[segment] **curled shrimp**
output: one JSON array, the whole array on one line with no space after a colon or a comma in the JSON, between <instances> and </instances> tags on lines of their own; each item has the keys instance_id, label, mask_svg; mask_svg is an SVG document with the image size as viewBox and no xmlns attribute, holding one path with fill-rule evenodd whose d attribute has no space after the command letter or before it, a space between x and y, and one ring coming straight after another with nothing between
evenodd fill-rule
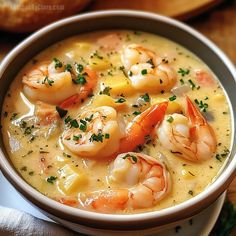
<instances>
[{"instance_id":1,"label":"curled shrimp","mask_svg":"<svg viewBox=\"0 0 236 236\"><path fill-rule=\"evenodd\" d=\"M118 150L120 141L122 134L120 127L119 128L117 113L115 109L111 107L106 106L102 106L97 108L88 110L83 112L75 119L69 122L69 126L63 134L62 139L64 145L75 154L80 155L86 157L101 157L108 156L112 154Z\"/></svg>"},{"instance_id":2,"label":"curled shrimp","mask_svg":"<svg viewBox=\"0 0 236 236\"><path fill-rule=\"evenodd\" d=\"M76 69L72 67L68 70L66 70L66 65L59 61L53 61L52 63L45 62L37 66L32 70L25 74L22 81L24 86L23 87L24 93L30 98L34 100L38 100L46 103L59 105L60 104L62 108L68 108L76 103L83 102L85 98L87 98L93 89L96 84L96 73L87 68L82 68L84 71L80 72L83 77L83 80L76 83L74 82L77 75ZM77 64L73 65L76 66Z\"/></svg>"},{"instance_id":3,"label":"curled shrimp","mask_svg":"<svg viewBox=\"0 0 236 236\"><path fill-rule=\"evenodd\" d=\"M168 104L168 102L164 102L157 104L153 105L139 115L135 117L133 121L129 123L126 129L126 135L125 137L121 139L121 142L119 152L120 153L131 151L133 151L136 147L145 143L145 138L146 136L151 134L151 133L157 125L161 123L164 117Z\"/></svg>"},{"instance_id":4,"label":"curled shrimp","mask_svg":"<svg viewBox=\"0 0 236 236\"><path fill-rule=\"evenodd\" d=\"M157 134L161 144L168 149L180 156L188 160L197 162L198 161L203 161L211 158L216 150L216 143L217 145L215 134L211 126L207 122L200 112L191 101L188 97L186 97L187 107L187 117L183 115L179 114L171 114L171 121L167 115L161 124L157 129Z\"/></svg>"},{"instance_id":5,"label":"curled shrimp","mask_svg":"<svg viewBox=\"0 0 236 236\"><path fill-rule=\"evenodd\" d=\"M175 71L171 66L167 64L163 64L160 57L159 57L153 52L145 48L140 45L135 44L131 44L124 49L122 57L122 61L125 67L128 72L129 79L130 79L134 88L138 90L145 91L149 90L150 91L155 91L168 90L173 87L176 81L177 76Z\"/></svg>"},{"instance_id":6,"label":"curled shrimp","mask_svg":"<svg viewBox=\"0 0 236 236\"><path fill-rule=\"evenodd\" d=\"M129 152L118 155L112 165L110 171L108 179L112 187L113 184L120 187L109 190L100 190L88 193L81 193L79 196L79 202L82 207L89 210L105 213L113 213L122 210L131 210L152 207L169 193L171 185L170 176L165 166L156 159L150 156L139 153Z\"/></svg>"},{"instance_id":7,"label":"curled shrimp","mask_svg":"<svg viewBox=\"0 0 236 236\"><path fill-rule=\"evenodd\" d=\"M76 93L76 86L73 85L71 74L69 71L64 71L63 67L59 68L55 68L55 63L54 61L50 63L46 62L36 66L35 68L24 75L22 81L24 86L23 89L24 93L30 98L34 100L39 100L44 102L53 104L57 104L72 95Z\"/></svg>"}]
</instances>

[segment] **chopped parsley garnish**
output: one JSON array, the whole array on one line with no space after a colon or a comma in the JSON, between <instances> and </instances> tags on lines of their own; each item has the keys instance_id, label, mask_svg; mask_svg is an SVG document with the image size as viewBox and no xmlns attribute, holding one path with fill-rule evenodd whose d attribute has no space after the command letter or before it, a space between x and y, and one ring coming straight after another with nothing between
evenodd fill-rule
<instances>
[{"instance_id":1,"label":"chopped parsley garnish","mask_svg":"<svg viewBox=\"0 0 236 236\"><path fill-rule=\"evenodd\" d=\"M127 154L123 157L121 158L126 159L128 158L134 162L135 163L137 163L138 160L136 156L135 155Z\"/></svg>"},{"instance_id":2,"label":"chopped parsley garnish","mask_svg":"<svg viewBox=\"0 0 236 236\"><path fill-rule=\"evenodd\" d=\"M71 120L72 122L72 118L69 116L65 118L65 122L66 124L70 122Z\"/></svg>"},{"instance_id":3,"label":"chopped parsley garnish","mask_svg":"<svg viewBox=\"0 0 236 236\"><path fill-rule=\"evenodd\" d=\"M194 90L194 89L196 86L194 82L190 79L188 81L192 90Z\"/></svg>"},{"instance_id":4,"label":"chopped parsley garnish","mask_svg":"<svg viewBox=\"0 0 236 236\"><path fill-rule=\"evenodd\" d=\"M58 113L60 117L61 118L65 117L68 112L68 111L58 106L56 106L56 110Z\"/></svg>"},{"instance_id":5,"label":"chopped parsley garnish","mask_svg":"<svg viewBox=\"0 0 236 236\"><path fill-rule=\"evenodd\" d=\"M176 98L176 95L172 95L174 96L169 97L169 101L173 101L176 100L177 96Z\"/></svg>"},{"instance_id":6,"label":"chopped parsley garnish","mask_svg":"<svg viewBox=\"0 0 236 236\"><path fill-rule=\"evenodd\" d=\"M16 119L16 118L18 114L19 113L13 113L10 119L11 121L15 119Z\"/></svg>"},{"instance_id":7,"label":"chopped parsley garnish","mask_svg":"<svg viewBox=\"0 0 236 236\"><path fill-rule=\"evenodd\" d=\"M80 119L80 123L79 128L81 131L85 132L87 128L87 122L84 120Z\"/></svg>"},{"instance_id":8,"label":"chopped parsley garnish","mask_svg":"<svg viewBox=\"0 0 236 236\"><path fill-rule=\"evenodd\" d=\"M126 100L127 99L121 98L118 99L114 102L117 103L124 103Z\"/></svg>"},{"instance_id":9,"label":"chopped parsley garnish","mask_svg":"<svg viewBox=\"0 0 236 236\"><path fill-rule=\"evenodd\" d=\"M21 120L20 124L20 128L24 129L25 128L27 127L27 122L23 120Z\"/></svg>"},{"instance_id":10,"label":"chopped parsley garnish","mask_svg":"<svg viewBox=\"0 0 236 236\"><path fill-rule=\"evenodd\" d=\"M141 72L142 75L146 75L147 73L147 69L143 69Z\"/></svg>"},{"instance_id":11,"label":"chopped parsley garnish","mask_svg":"<svg viewBox=\"0 0 236 236\"><path fill-rule=\"evenodd\" d=\"M142 113L139 111L135 111L134 110L133 115L137 116L138 115Z\"/></svg>"},{"instance_id":12,"label":"chopped parsley garnish","mask_svg":"<svg viewBox=\"0 0 236 236\"><path fill-rule=\"evenodd\" d=\"M34 128L34 126L30 126L32 127L26 127L24 133L24 134L28 135L32 133L32 128Z\"/></svg>"},{"instance_id":13,"label":"chopped parsley garnish","mask_svg":"<svg viewBox=\"0 0 236 236\"><path fill-rule=\"evenodd\" d=\"M185 83L183 79L180 79L181 86L182 85Z\"/></svg>"},{"instance_id":14,"label":"chopped parsley garnish","mask_svg":"<svg viewBox=\"0 0 236 236\"><path fill-rule=\"evenodd\" d=\"M28 174L31 176L35 175L34 174L34 171L30 171Z\"/></svg>"},{"instance_id":15,"label":"chopped parsley garnish","mask_svg":"<svg viewBox=\"0 0 236 236\"><path fill-rule=\"evenodd\" d=\"M85 78L85 75L88 75L85 73L81 74L78 74L77 78L72 80L75 84L79 84L83 85L87 82Z\"/></svg>"},{"instance_id":16,"label":"chopped parsley garnish","mask_svg":"<svg viewBox=\"0 0 236 236\"><path fill-rule=\"evenodd\" d=\"M52 80L50 80L48 76L46 76L43 81L42 84L46 84L44 85L48 84L49 86L53 86L51 85L55 82Z\"/></svg>"},{"instance_id":17,"label":"chopped parsley garnish","mask_svg":"<svg viewBox=\"0 0 236 236\"><path fill-rule=\"evenodd\" d=\"M227 112L222 112L222 114L224 114L225 115L229 113Z\"/></svg>"},{"instance_id":18,"label":"chopped parsley garnish","mask_svg":"<svg viewBox=\"0 0 236 236\"><path fill-rule=\"evenodd\" d=\"M215 157L218 161L222 162L222 158L226 158L230 152L228 148L227 150L226 146L221 154L216 154Z\"/></svg>"},{"instance_id":19,"label":"chopped parsley garnish","mask_svg":"<svg viewBox=\"0 0 236 236\"><path fill-rule=\"evenodd\" d=\"M174 120L175 119L171 116L169 116L166 120L167 122L172 123Z\"/></svg>"},{"instance_id":20,"label":"chopped parsley garnish","mask_svg":"<svg viewBox=\"0 0 236 236\"><path fill-rule=\"evenodd\" d=\"M196 104L197 104L200 109L201 112L206 112L208 107L208 104L207 103L203 103L203 101L202 100L198 101L198 99L196 99L194 100Z\"/></svg>"},{"instance_id":21,"label":"chopped parsley garnish","mask_svg":"<svg viewBox=\"0 0 236 236\"><path fill-rule=\"evenodd\" d=\"M79 125L76 119L72 119L74 120L69 121L72 128L73 127L74 128L78 128L79 126Z\"/></svg>"},{"instance_id":22,"label":"chopped parsley garnish","mask_svg":"<svg viewBox=\"0 0 236 236\"><path fill-rule=\"evenodd\" d=\"M102 91L99 92L100 96L102 94L110 96L110 90L113 89L109 87L105 87Z\"/></svg>"},{"instance_id":23,"label":"chopped parsley garnish","mask_svg":"<svg viewBox=\"0 0 236 236\"><path fill-rule=\"evenodd\" d=\"M188 69L179 68L178 73L180 73L182 77L183 76L184 78L184 76L189 74L190 72L190 70Z\"/></svg>"},{"instance_id":24,"label":"chopped parsley garnish","mask_svg":"<svg viewBox=\"0 0 236 236\"><path fill-rule=\"evenodd\" d=\"M83 65L79 64L77 64L77 70L80 74L82 72L84 68Z\"/></svg>"},{"instance_id":25,"label":"chopped parsley garnish","mask_svg":"<svg viewBox=\"0 0 236 236\"><path fill-rule=\"evenodd\" d=\"M97 51L96 51L89 57L91 58L96 57L101 60L103 59L103 57L99 55Z\"/></svg>"},{"instance_id":26,"label":"chopped parsley garnish","mask_svg":"<svg viewBox=\"0 0 236 236\"><path fill-rule=\"evenodd\" d=\"M91 142L103 142L103 136L105 139L109 139L110 135L111 134L106 133L105 135L101 133L97 133L99 134L92 134L89 140Z\"/></svg>"},{"instance_id":27,"label":"chopped parsley garnish","mask_svg":"<svg viewBox=\"0 0 236 236\"><path fill-rule=\"evenodd\" d=\"M92 120L93 116L93 115L92 113L90 117L86 117L85 120L86 121L90 122Z\"/></svg>"},{"instance_id":28,"label":"chopped parsley garnish","mask_svg":"<svg viewBox=\"0 0 236 236\"><path fill-rule=\"evenodd\" d=\"M71 158L71 155L67 154L68 153L63 152L63 156L69 158Z\"/></svg>"},{"instance_id":29,"label":"chopped parsley garnish","mask_svg":"<svg viewBox=\"0 0 236 236\"><path fill-rule=\"evenodd\" d=\"M54 176L51 176L49 177L45 180L49 183L54 184L54 181L58 178Z\"/></svg>"},{"instance_id":30,"label":"chopped parsley garnish","mask_svg":"<svg viewBox=\"0 0 236 236\"><path fill-rule=\"evenodd\" d=\"M82 135L80 134L78 135L74 135L73 138L74 141L77 141L82 138Z\"/></svg>"},{"instance_id":31,"label":"chopped parsley garnish","mask_svg":"<svg viewBox=\"0 0 236 236\"><path fill-rule=\"evenodd\" d=\"M55 58L53 58L53 60L55 64L55 69L60 68L62 67L62 63L59 59Z\"/></svg>"},{"instance_id":32,"label":"chopped parsley garnish","mask_svg":"<svg viewBox=\"0 0 236 236\"><path fill-rule=\"evenodd\" d=\"M150 102L150 97L148 93L143 94L145 95L141 95L141 98L146 102Z\"/></svg>"},{"instance_id":33,"label":"chopped parsley garnish","mask_svg":"<svg viewBox=\"0 0 236 236\"><path fill-rule=\"evenodd\" d=\"M65 69L65 71L71 72L72 71L72 67L71 64L66 64Z\"/></svg>"}]
</instances>

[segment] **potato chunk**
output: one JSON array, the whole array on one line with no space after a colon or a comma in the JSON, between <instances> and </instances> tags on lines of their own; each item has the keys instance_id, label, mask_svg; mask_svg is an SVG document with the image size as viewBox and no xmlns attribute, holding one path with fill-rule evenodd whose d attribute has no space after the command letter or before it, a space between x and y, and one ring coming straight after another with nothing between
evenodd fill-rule
<instances>
[{"instance_id":1,"label":"potato chunk","mask_svg":"<svg viewBox=\"0 0 236 236\"><path fill-rule=\"evenodd\" d=\"M59 184L60 189L66 194L70 194L77 191L81 190L88 182L88 178L87 177L84 173L74 166L70 164L66 164L63 168L60 169L60 173Z\"/></svg>"},{"instance_id":2,"label":"potato chunk","mask_svg":"<svg viewBox=\"0 0 236 236\"><path fill-rule=\"evenodd\" d=\"M129 95L133 93L134 92L134 88L133 88L131 83L130 80L123 75L113 75L115 76L110 76L106 77L103 81L103 86L102 90L105 87L109 87L111 88L110 92L112 96L113 95L117 96L121 94L125 95Z\"/></svg>"},{"instance_id":3,"label":"potato chunk","mask_svg":"<svg viewBox=\"0 0 236 236\"><path fill-rule=\"evenodd\" d=\"M114 99L111 97L107 95L102 95L104 94L95 96L92 102L92 104L94 107L107 106L113 107L113 108L118 110L122 109L126 107L126 103L125 102L123 103L116 103Z\"/></svg>"}]
</instances>

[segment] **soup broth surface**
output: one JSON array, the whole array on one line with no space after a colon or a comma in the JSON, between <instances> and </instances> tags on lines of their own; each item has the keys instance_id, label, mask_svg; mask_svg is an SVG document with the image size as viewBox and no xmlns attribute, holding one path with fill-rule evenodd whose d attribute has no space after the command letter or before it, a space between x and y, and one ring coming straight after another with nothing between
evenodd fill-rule
<instances>
[{"instance_id":1,"label":"soup broth surface","mask_svg":"<svg viewBox=\"0 0 236 236\"><path fill-rule=\"evenodd\" d=\"M10 158L16 169L27 182L41 193L63 204L84 209L107 213L131 214L140 212L153 211L173 206L192 198L206 189L216 178L227 159L231 140L231 128L230 111L224 91L217 78L204 62L195 55L180 45L163 37L143 32L121 30L96 32L72 37L51 46L39 54L24 66L11 85L4 101L1 120L4 142ZM158 180L150 180L151 170L145 172L143 167L132 168L142 162L152 169L154 164L138 157L143 154L153 157L157 162L157 166L166 174L166 178L158 176ZM184 116L190 128L187 132L183 125L178 126L181 132L186 132L188 139L170 130L160 138L161 134L158 129L164 129L164 120L168 127L174 125L178 115ZM169 104L162 118L155 116L140 125L140 116L157 104L164 104L166 100ZM196 126L190 122L187 105L186 95L204 119L194 114ZM110 116L110 112L116 113L107 129L103 128ZM141 203L146 201L150 204L134 203L135 196L142 198ZM121 162L113 164L117 155L121 154L126 153L120 158ZM158 191L156 185L160 186L162 193L160 198L155 195ZM209 155L203 158L204 149L210 149ZM154 181L154 188L147 185L145 181ZM178 142L178 148L171 149L174 142ZM129 191L122 201L123 190ZM183 149L188 149L189 155L181 153ZM82 144L93 145L82 149ZM104 106L108 107L103 115L102 110ZM37 92L38 87L43 90L41 94ZM134 135L134 123L137 133ZM104 199L113 203L104 203ZM150 196L145 192L152 191ZM59 86L62 79L63 87ZM137 189L144 186L144 190Z\"/></svg>"}]
</instances>

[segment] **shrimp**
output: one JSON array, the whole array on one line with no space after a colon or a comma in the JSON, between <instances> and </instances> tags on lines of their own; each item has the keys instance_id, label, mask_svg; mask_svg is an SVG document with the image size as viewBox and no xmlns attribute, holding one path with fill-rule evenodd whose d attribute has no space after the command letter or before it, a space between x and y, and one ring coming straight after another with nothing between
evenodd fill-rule
<instances>
[{"instance_id":1,"label":"shrimp","mask_svg":"<svg viewBox=\"0 0 236 236\"><path fill-rule=\"evenodd\" d=\"M136 116L134 120L127 126L126 131L126 135L121 141L119 152L121 153L125 152L132 151L138 146L143 144L145 141L145 137L150 134L154 130L155 126L158 126L162 121L164 117L168 104L168 102L161 102L163 103L153 105L148 109L141 113L140 115Z\"/></svg>"},{"instance_id":2,"label":"shrimp","mask_svg":"<svg viewBox=\"0 0 236 236\"><path fill-rule=\"evenodd\" d=\"M168 90L173 87L176 82L177 74L171 66L167 64L163 64L161 58L159 57L153 52L145 48L140 45L132 44L127 46L124 50L121 58L126 70L128 71L128 75L134 88L140 91L155 91Z\"/></svg>"},{"instance_id":3,"label":"shrimp","mask_svg":"<svg viewBox=\"0 0 236 236\"><path fill-rule=\"evenodd\" d=\"M86 157L103 157L108 156L114 153L118 150L121 137L122 137L122 131L119 126L118 121L117 113L115 109L111 107L105 106L100 107L82 112L77 118L68 123L72 126L67 129L63 132L62 138L63 144L71 151L76 154Z\"/></svg>"},{"instance_id":4,"label":"shrimp","mask_svg":"<svg viewBox=\"0 0 236 236\"><path fill-rule=\"evenodd\" d=\"M194 105L188 97L186 97L187 107L187 117L183 115L179 114L171 114L171 121L168 116L166 116L160 126L156 130L159 139L161 144L172 152L188 160L196 162L206 160L211 158L215 152L217 144L215 134L211 126L207 122L200 112Z\"/></svg>"},{"instance_id":5,"label":"shrimp","mask_svg":"<svg viewBox=\"0 0 236 236\"><path fill-rule=\"evenodd\" d=\"M82 66L83 71L78 72L83 76L83 80L77 82L76 78L78 73L72 66L70 69L66 69L66 65L65 65L57 59L52 62L45 62L41 64L36 66L35 68L24 75L22 80L23 84L23 90L26 95L30 98L34 100L39 100L46 103L57 105L62 104L63 108L67 108L72 105L78 102L82 101L88 96L95 85L96 78L96 74L88 68L83 68Z\"/></svg>"},{"instance_id":6,"label":"shrimp","mask_svg":"<svg viewBox=\"0 0 236 236\"><path fill-rule=\"evenodd\" d=\"M145 141L145 137L151 133L155 126L161 122L163 118L168 105L167 101L159 104L155 104L135 118L132 122L130 122L126 128L126 134L121 126L114 108L106 106L100 107L83 112L76 120L77 128L70 128L65 131L63 135L63 142L66 147L76 154L87 157L101 156L104 157L113 157L121 153L134 150L138 145L142 145ZM86 129L80 128L86 126Z\"/></svg>"},{"instance_id":7,"label":"shrimp","mask_svg":"<svg viewBox=\"0 0 236 236\"><path fill-rule=\"evenodd\" d=\"M169 173L163 164L153 157L142 154L141 153L127 152L117 156L112 165L108 177L111 186L114 184L120 188L116 189L116 188L109 190L100 190L88 193L79 193L79 204L86 209L104 213L113 213L120 210L129 210L146 208L155 206L155 204L161 200L170 192L171 182Z\"/></svg>"}]
</instances>

